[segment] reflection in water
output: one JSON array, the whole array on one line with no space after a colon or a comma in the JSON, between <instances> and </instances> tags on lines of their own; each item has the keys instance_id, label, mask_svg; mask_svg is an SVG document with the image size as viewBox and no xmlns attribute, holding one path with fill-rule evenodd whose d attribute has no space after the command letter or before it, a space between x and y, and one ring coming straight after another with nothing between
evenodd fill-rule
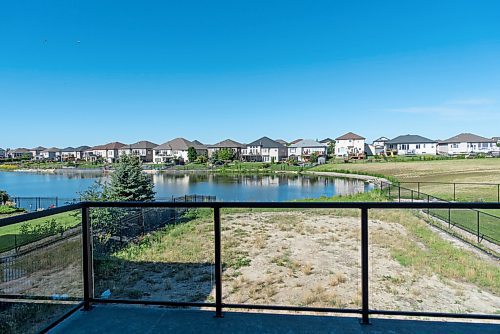
<instances>
[{"instance_id":1,"label":"reflection in water","mask_svg":"<svg viewBox=\"0 0 500 334\"><path fill-rule=\"evenodd\" d=\"M220 201L286 201L295 199L312 198L323 196L345 195L368 191L373 189L373 185L358 180L337 178L321 176L287 174L271 175L251 175L199 173L173 174L162 173L152 175L158 199L168 199L174 196L180 196L188 194L213 195ZM88 171L64 170L48 174L36 173L0 172L0 188L15 196L29 197L31 196L73 198L86 189L96 180L101 179L107 180L109 176L101 171L92 170Z\"/></svg>"},{"instance_id":2,"label":"reflection in water","mask_svg":"<svg viewBox=\"0 0 500 334\"><path fill-rule=\"evenodd\" d=\"M322 196L347 195L371 190L374 186L358 180L306 175L259 175L211 174L198 173L177 175L165 174L157 174L153 175L157 197L162 198L167 198L171 196L180 196L186 194L198 194L215 195L220 201L283 201L306 198L316 198Z\"/></svg>"}]
</instances>

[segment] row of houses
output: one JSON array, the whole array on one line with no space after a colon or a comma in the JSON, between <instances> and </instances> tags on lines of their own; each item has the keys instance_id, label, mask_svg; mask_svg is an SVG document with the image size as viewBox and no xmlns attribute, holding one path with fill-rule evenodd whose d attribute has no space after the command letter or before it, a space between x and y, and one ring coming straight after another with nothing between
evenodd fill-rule
<instances>
[{"instance_id":1,"label":"row of houses","mask_svg":"<svg viewBox=\"0 0 500 334\"><path fill-rule=\"evenodd\" d=\"M159 145L149 141L142 141L132 144L127 144L116 142L92 147L88 146L70 147L59 149L55 147L47 148L39 146L31 149L19 148L12 150L5 150L0 148L0 158L25 158L34 160L73 161L77 160L114 162L123 154L138 156L144 162L164 163L177 162L189 162L188 150L192 147L199 155L203 155L209 158L222 149L231 150L236 159L244 161L269 162L291 159L299 161L309 161L312 155L320 158L326 157L329 152L338 157L356 157L361 158L374 155L446 155L450 156L466 154L500 152L500 137L488 138L468 133L463 133L445 140L434 140L418 135L403 135L390 139L386 137L380 137L371 144L366 143L366 139L360 135L350 132L334 139L327 138L320 141L309 139L298 139L288 143L280 139L274 140L268 137L263 137L245 145L234 140L228 139L212 145L206 145L196 140L190 141L184 138L176 138Z\"/></svg>"}]
</instances>

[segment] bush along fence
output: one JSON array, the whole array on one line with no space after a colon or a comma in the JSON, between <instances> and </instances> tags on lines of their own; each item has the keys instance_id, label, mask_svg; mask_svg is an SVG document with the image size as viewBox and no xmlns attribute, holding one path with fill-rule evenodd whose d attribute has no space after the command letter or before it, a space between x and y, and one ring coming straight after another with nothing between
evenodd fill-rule
<instances>
[{"instance_id":1,"label":"bush along fence","mask_svg":"<svg viewBox=\"0 0 500 334\"><path fill-rule=\"evenodd\" d=\"M491 210L491 212L475 209L460 209L452 210L451 208L445 209L430 209L428 208L423 211L430 217L432 217L442 222L441 227L448 227L448 230L456 228L474 237L478 244L485 240L495 245L500 246L500 217L495 214L499 210ZM420 191L420 186L417 190L404 187L399 183L394 183L380 182L380 188L386 195L389 199L399 202L413 202L434 203L438 202L447 203L453 203L457 201L451 201L424 193Z\"/></svg>"}]
</instances>

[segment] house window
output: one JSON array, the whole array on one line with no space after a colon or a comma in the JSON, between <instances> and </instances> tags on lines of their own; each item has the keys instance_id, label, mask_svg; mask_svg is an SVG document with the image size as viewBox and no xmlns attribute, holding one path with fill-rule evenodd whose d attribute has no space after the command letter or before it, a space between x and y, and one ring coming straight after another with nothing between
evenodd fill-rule
<instances>
[{"instance_id":1,"label":"house window","mask_svg":"<svg viewBox=\"0 0 500 334\"><path fill-rule=\"evenodd\" d=\"M420 144L416 144L416 149L420 149ZM425 143L424 146L425 148Z\"/></svg>"}]
</instances>

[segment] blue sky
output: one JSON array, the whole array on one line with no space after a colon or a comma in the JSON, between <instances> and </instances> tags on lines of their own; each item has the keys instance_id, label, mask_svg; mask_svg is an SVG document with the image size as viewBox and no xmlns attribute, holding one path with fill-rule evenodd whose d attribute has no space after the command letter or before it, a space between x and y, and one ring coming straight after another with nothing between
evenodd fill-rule
<instances>
[{"instance_id":1,"label":"blue sky","mask_svg":"<svg viewBox=\"0 0 500 334\"><path fill-rule=\"evenodd\" d=\"M500 1L423 1L119 1L17 1L3 2L0 14L0 147L66 146L93 145L114 141L129 143L145 139L160 143L179 136L211 143L227 138L248 142L264 135L282 139L335 137L352 130L371 140L380 136L394 137L401 134L419 134L435 139L443 139L461 132L471 132L490 137L500 134Z\"/></svg>"}]
</instances>

